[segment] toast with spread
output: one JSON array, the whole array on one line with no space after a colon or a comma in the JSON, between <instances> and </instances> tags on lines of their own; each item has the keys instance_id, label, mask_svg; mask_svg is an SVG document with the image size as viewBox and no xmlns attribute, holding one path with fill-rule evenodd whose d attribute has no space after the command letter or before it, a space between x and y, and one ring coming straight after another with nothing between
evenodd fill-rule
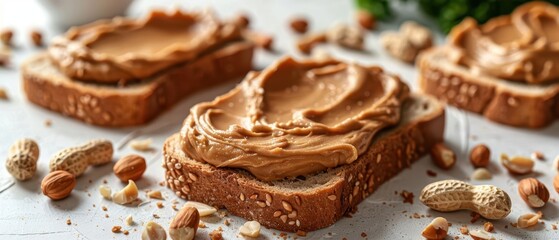
<instances>
[{"instance_id":1,"label":"toast with spread","mask_svg":"<svg viewBox=\"0 0 559 240\"><path fill-rule=\"evenodd\" d=\"M427 50L420 55L418 63L419 71L419 85L421 90L455 106L480 114L493 121L518 127L537 128L547 126L559 117L559 8L553 5L541 2L532 2L520 6L510 15L495 18L482 25L478 25L473 19L467 19L452 29L448 37L448 44Z\"/></svg>"},{"instance_id":2,"label":"toast with spread","mask_svg":"<svg viewBox=\"0 0 559 240\"><path fill-rule=\"evenodd\" d=\"M321 61L313 60L297 61L286 57L260 72L250 72L236 88L212 101L198 104L192 108L179 133L168 138L164 145L164 165L167 184L180 198L202 202L220 208L225 208L231 213L250 220L255 220L268 227L285 231L312 231L329 226L345 215L354 211L359 203L385 182L428 152L432 145L443 140L444 122L444 107L436 99L423 95L410 94L408 86L397 77L386 73L380 68L329 60Z\"/></svg>"},{"instance_id":3,"label":"toast with spread","mask_svg":"<svg viewBox=\"0 0 559 240\"><path fill-rule=\"evenodd\" d=\"M35 104L91 124L110 127L120 127L144 124L187 95L198 90L232 79L244 76L252 67L252 58L254 45L242 37L245 26L235 21L225 22L220 21L210 12L197 12L187 13L179 11L165 12L155 10L143 19L116 18L109 20L102 20L86 25L72 28L63 35L55 38L46 51L25 61L21 66L23 87L28 99Z\"/></svg>"}]
</instances>

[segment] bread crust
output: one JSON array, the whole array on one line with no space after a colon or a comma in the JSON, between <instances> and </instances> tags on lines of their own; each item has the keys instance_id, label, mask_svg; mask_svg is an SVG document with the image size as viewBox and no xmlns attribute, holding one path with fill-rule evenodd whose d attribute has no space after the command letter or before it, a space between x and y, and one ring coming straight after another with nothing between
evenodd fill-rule
<instances>
[{"instance_id":1,"label":"bread crust","mask_svg":"<svg viewBox=\"0 0 559 240\"><path fill-rule=\"evenodd\" d=\"M39 54L21 65L23 89L29 101L43 107L91 124L107 127L119 127L139 125L146 123L151 120L183 98L199 90L233 79L244 76L252 67L252 60L254 45L244 41L230 44L207 54L191 62L178 65L157 75L150 79L124 86L88 83L73 80L63 75L50 61L46 53Z\"/></svg>"},{"instance_id":2,"label":"bread crust","mask_svg":"<svg viewBox=\"0 0 559 240\"><path fill-rule=\"evenodd\" d=\"M275 181L268 183L260 181L245 171L236 169L218 168L188 158L180 148L180 138L177 133L166 140L163 150L166 175L166 183L180 198L202 202L220 208L225 208L231 213L249 220L255 220L267 227L289 232L317 230L331 225L345 215L355 211L358 204L385 182L425 154L433 144L443 140L444 108L433 99L435 110L429 115L385 131L374 139L371 147L354 162L313 176L308 176L303 180L289 180ZM299 183L308 183L314 187L302 188L295 186Z\"/></svg>"},{"instance_id":3,"label":"bread crust","mask_svg":"<svg viewBox=\"0 0 559 240\"><path fill-rule=\"evenodd\" d=\"M528 128L541 128L547 126L559 117L559 83L536 85L530 85L522 83L511 83L507 80L477 75L460 66L453 65L449 60L445 61L442 56L445 47L438 47L423 52L419 58L419 86L421 91L434 96L443 101L460 108L483 115L490 120L507 125Z\"/></svg>"}]
</instances>

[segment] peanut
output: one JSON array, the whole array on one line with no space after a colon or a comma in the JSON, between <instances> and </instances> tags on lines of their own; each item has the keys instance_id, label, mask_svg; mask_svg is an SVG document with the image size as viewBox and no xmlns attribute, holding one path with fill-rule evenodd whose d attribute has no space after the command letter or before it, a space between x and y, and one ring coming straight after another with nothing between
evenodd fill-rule
<instances>
[{"instance_id":1,"label":"peanut","mask_svg":"<svg viewBox=\"0 0 559 240\"><path fill-rule=\"evenodd\" d=\"M98 140L93 140L81 146L67 148L60 151L53 156L50 161L50 171L63 170L67 171L73 174L77 177L83 174L89 165L100 165L108 163L112 160L113 148L111 141L100 139Z\"/></svg>"},{"instance_id":2,"label":"peanut","mask_svg":"<svg viewBox=\"0 0 559 240\"><path fill-rule=\"evenodd\" d=\"M114 202L122 205L127 204L132 202L138 198L138 189L134 181L130 180L129 179L128 185L118 192L114 193L112 196L113 203Z\"/></svg>"},{"instance_id":3,"label":"peanut","mask_svg":"<svg viewBox=\"0 0 559 240\"><path fill-rule=\"evenodd\" d=\"M333 43L345 48L356 50L363 50L364 46L364 40L365 36L363 32L359 27L342 24L338 24L326 31L326 38L328 42Z\"/></svg>"},{"instance_id":4,"label":"peanut","mask_svg":"<svg viewBox=\"0 0 559 240\"><path fill-rule=\"evenodd\" d=\"M306 18L302 17L296 17L292 19L291 19L289 24L290 24L291 29L295 32L302 34L307 32L309 24Z\"/></svg>"},{"instance_id":5,"label":"peanut","mask_svg":"<svg viewBox=\"0 0 559 240\"><path fill-rule=\"evenodd\" d=\"M158 199L164 200L164 198L161 192L162 191L149 191L147 194L147 195L149 198Z\"/></svg>"},{"instance_id":6,"label":"peanut","mask_svg":"<svg viewBox=\"0 0 559 240\"><path fill-rule=\"evenodd\" d=\"M433 39L431 31L427 28L413 21L405 21L400 27L399 31L402 35L406 39L417 49L421 51L430 47L433 45Z\"/></svg>"},{"instance_id":7,"label":"peanut","mask_svg":"<svg viewBox=\"0 0 559 240\"><path fill-rule=\"evenodd\" d=\"M436 217L438 218L433 219L431 223L422 231L422 236L430 240L445 239L447 235L448 231L448 226L449 228L448 222L445 218L441 217Z\"/></svg>"},{"instance_id":8,"label":"peanut","mask_svg":"<svg viewBox=\"0 0 559 240\"><path fill-rule=\"evenodd\" d=\"M409 63L413 63L420 52L432 46L433 44L432 35L430 30L412 21L407 21L402 24L398 32L385 31L381 36L381 43L390 55L401 60Z\"/></svg>"},{"instance_id":9,"label":"peanut","mask_svg":"<svg viewBox=\"0 0 559 240\"><path fill-rule=\"evenodd\" d=\"M185 207L193 207L197 209L199 213L200 216L203 217L211 215L218 211L217 210L217 209L213 207L200 202L188 201L182 206Z\"/></svg>"},{"instance_id":10,"label":"peanut","mask_svg":"<svg viewBox=\"0 0 559 240\"><path fill-rule=\"evenodd\" d=\"M11 146L9 150L9 155L6 161L6 167L8 171L12 176L18 180L23 181L27 180L33 177L36 171L37 167L37 163L39 155L39 148L37 144L34 140L30 139L20 139Z\"/></svg>"},{"instance_id":11,"label":"peanut","mask_svg":"<svg viewBox=\"0 0 559 240\"><path fill-rule=\"evenodd\" d=\"M30 32L30 37L32 41L33 44L37 47L39 47L43 45L43 37L41 32L35 29Z\"/></svg>"},{"instance_id":12,"label":"peanut","mask_svg":"<svg viewBox=\"0 0 559 240\"><path fill-rule=\"evenodd\" d=\"M6 46L10 46L12 44L12 40L14 33L12 29L2 29L0 32L0 42Z\"/></svg>"},{"instance_id":13,"label":"peanut","mask_svg":"<svg viewBox=\"0 0 559 240\"><path fill-rule=\"evenodd\" d=\"M145 138L147 139L142 139L140 140L136 139L132 140L129 144L129 146L135 150L140 151L148 151L152 150L151 143L152 145L153 140L150 138Z\"/></svg>"},{"instance_id":14,"label":"peanut","mask_svg":"<svg viewBox=\"0 0 559 240\"><path fill-rule=\"evenodd\" d=\"M398 33L396 32L391 32L387 31L382 33L380 37L380 41L382 45L390 55L405 62L412 63L414 62L416 57L418 54L418 50L414 48L412 44Z\"/></svg>"},{"instance_id":15,"label":"peanut","mask_svg":"<svg viewBox=\"0 0 559 240\"><path fill-rule=\"evenodd\" d=\"M141 238L143 240L165 240L167 235L165 229L161 226L153 221L149 221L144 225L144 229L142 233Z\"/></svg>"},{"instance_id":16,"label":"peanut","mask_svg":"<svg viewBox=\"0 0 559 240\"><path fill-rule=\"evenodd\" d=\"M527 174L532 172L534 167L535 163L531 158L520 156L509 157L508 155L503 153L502 155L501 153L501 162L504 167L509 171L509 173L517 175L522 175Z\"/></svg>"},{"instance_id":17,"label":"peanut","mask_svg":"<svg viewBox=\"0 0 559 240\"><path fill-rule=\"evenodd\" d=\"M128 215L125 219L124 221L127 226L131 226L134 225L134 221L132 215Z\"/></svg>"},{"instance_id":18,"label":"peanut","mask_svg":"<svg viewBox=\"0 0 559 240\"><path fill-rule=\"evenodd\" d=\"M0 87L0 100L7 100L9 99L8 94L6 89L2 87ZM0 66L3 66L6 62L3 56L2 50L0 47Z\"/></svg>"},{"instance_id":19,"label":"peanut","mask_svg":"<svg viewBox=\"0 0 559 240\"><path fill-rule=\"evenodd\" d=\"M534 213L530 213L521 215L517 220L517 227L520 228L527 228L536 225L542 217L542 214L543 213L539 212L535 214Z\"/></svg>"},{"instance_id":20,"label":"peanut","mask_svg":"<svg viewBox=\"0 0 559 240\"><path fill-rule=\"evenodd\" d=\"M8 65L10 61L11 55L11 51L6 47L4 47L0 46L0 67ZM0 99L4 100L8 100L8 96L6 91L4 88L0 88Z\"/></svg>"},{"instance_id":21,"label":"peanut","mask_svg":"<svg viewBox=\"0 0 559 240\"><path fill-rule=\"evenodd\" d=\"M100 194L104 199L108 200L112 200L112 195L111 197L112 191L112 190L109 186L105 185L100 185L98 189Z\"/></svg>"},{"instance_id":22,"label":"peanut","mask_svg":"<svg viewBox=\"0 0 559 240\"><path fill-rule=\"evenodd\" d=\"M356 17L357 21L361 27L366 28L364 29L372 30L374 29L376 25L376 21L374 15L373 15L365 10L358 10L356 13Z\"/></svg>"},{"instance_id":23,"label":"peanut","mask_svg":"<svg viewBox=\"0 0 559 240\"><path fill-rule=\"evenodd\" d=\"M495 240L495 238L488 232L484 230L472 230L474 231L470 231L469 233L473 240Z\"/></svg>"},{"instance_id":24,"label":"peanut","mask_svg":"<svg viewBox=\"0 0 559 240\"><path fill-rule=\"evenodd\" d=\"M433 145L430 150L430 155L433 161L436 165L442 169L447 170L451 168L455 165L456 161L456 155L453 150L446 146L444 143L440 142Z\"/></svg>"},{"instance_id":25,"label":"peanut","mask_svg":"<svg viewBox=\"0 0 559 240\"><path fill-rule=\"evenodd\" d=\"M297 47L301 52L306 54L310 54L315 45L326 42L326 35L323 33L318 33L314 34L308 34L304 36L297 41Z\"/></svg>"},{"instance_id":26,"label":"peanut","mask_svg":"<svg viewBox=\"0 0 559 240\"><path fill-rule=\"evenodd\" d=\"M255 221L247 221L249 222L245 222L239 229L239 233L244 236L253 238L257 238L260 234L261 225L259 222Z\"/></svg>"},{"instance_id":27,"label":"peanut","mask_svg":"<svg viewBox=\"0 0 559 240\"><path fill-rule=\"evenodd\" d=\"M483 144L478 144L480 145L477 145L471 150L470 155L470 161L473 166L477 168L483 167L484 168L488 166L490 161L490 150L487 146Z\"/></svg>"},{"instance_id":28,"label":"peanut","mask_svg":"<svg viewBox=\"0 0 559 240\"><path fill-rule=\"evenodd\" d=\"M488 169L481 167L482 168L477 168L472 174L470 178L473 180L488 180L492 179L492 175L489 171Z\"/></svg>"},{"instance_id":29,"label":"peanut","mask_svg":"<svg viewBox=\"0 0 559 240\"><path fill-rule=\"evenodd\" d=\"M488 219L501 219L507 216L511 210L511 200L507 193L501 189L491 185L482 185L476 186L457 180L445 180L428 184L422 191L419 198L421 202L432 209L443 212L449 212L464 209L473 211Z\"/></svg>"}]
</instances>

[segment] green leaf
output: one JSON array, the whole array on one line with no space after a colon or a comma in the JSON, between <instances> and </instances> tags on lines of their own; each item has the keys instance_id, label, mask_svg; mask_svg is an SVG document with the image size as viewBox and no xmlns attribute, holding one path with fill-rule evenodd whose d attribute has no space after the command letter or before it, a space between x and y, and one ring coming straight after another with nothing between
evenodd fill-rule
<instances>
[{"instance_id":1,"label":"green leaf","mask_svg":"<svg viewBox=\"0 0 559 240\"><path fill-rule=\"evenodd\" d=\"M422 10L429 15L433 17L437 17L441 8L448 3L449 0L419 0L419 5Z\"/></svg>"},{"instance_id":2,"label":"green leaf","mask_svg":"<svg viewBox=\"0 0 559 240\"><path fill-rule=\"evenodd\" d=\"M531 0L399 0L404 3L416 1L420 9L428 15L436 19L439 26L443 32L448 33L454 26L458 24L466 17L472 17L480 23L484 23L493 18L500 15L509 14L517 7ZM374 15L377 19L384 20L390 18L393 14L390 4L391 0L355 0L358 7L366 10ZM559 6L559 0L547 0L545 1Z\"/></svg>"},{"instance_id":3,"label":"green leaf","mask_svg":"<svg viewBox=\"0 0 559 240\"><path fill-rule=\"evenodd\" d=\"M390 8L388 0L356 0L357 7L361 9L365 10L374 15L376 19L384 20L392 16L392 12Z\"/></svg>"},{"instance_id":4,"label":"green leaf","mask_svg":"<svg viewBox=\"0 0 559 240\"><path fill-rule=\"evenodd\" d=\"M489 2L486 2L482 3L473 9L472 17L478 20L478 22L485 22L491 18L491 7Z\"/></svg>"}]
</instances>

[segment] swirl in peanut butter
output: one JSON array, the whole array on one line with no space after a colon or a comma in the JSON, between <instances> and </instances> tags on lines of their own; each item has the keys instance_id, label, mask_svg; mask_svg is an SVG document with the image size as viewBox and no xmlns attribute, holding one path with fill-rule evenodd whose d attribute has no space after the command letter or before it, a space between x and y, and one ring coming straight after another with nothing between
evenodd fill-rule
<instances>
[{"instance_id":1,"label":"swirl in peanut butter","mask_svg":"<svg viewBox=\"0 0 559 240\"><path fill-rule=\"evenodd\" d=\"M510 15L495 18L480 26L472 19L467 19L453 29L449 36L449 41L455 48L457 54L452 54L453 60L457 63L467 66L474 71L509 80L525 82L531 84L535 84L559 80L559 9L555 6L541 2L526 3L519 7Z\"/></svg>"},{"instance_id":2,"label":"swirl in peanut butter","mask_svg":"<svg viewBox=\"0 0 559 240\"><path fill-rule=\"evenodd\" d=\"M241 26L233 22L229 23L220 22L211 12L201 12L185 13L177 10L169 13L155 10L151 12L145 19L137 19L117 18L109 20L102 20L83 26L71 28L65 35L55 38L48 50L50 56L54 63L68 76L84 81L90 81L104 83L123 83L130 80L135 80L149 77L172 66L192 60L207 51L220 46L226 43L240 38Z\"/></svg>"},{"instance_id":3,"label":"swirl in peanut butter","mask_svg":"<svg viewBox=\"0 0 559 240\"><path fill-rule=\"evenodd\" d=\"M365 67L352 63L347 64L335 61L319 62L306 61L298 62L290 58L283 58L260 73L252 73L234 89L210 102L201 103L193 107L185 121L181 131L181 143L186 154L192 159L208 163L217 167L228 167L245 169L259 179L267 181L299 176L318 172L353 162L366 151L376 133L383 128L397 124L400 118L400 108L409 91L406 85L397 78L382 72L381 68Z\"/></svg>"}]
</instances>

